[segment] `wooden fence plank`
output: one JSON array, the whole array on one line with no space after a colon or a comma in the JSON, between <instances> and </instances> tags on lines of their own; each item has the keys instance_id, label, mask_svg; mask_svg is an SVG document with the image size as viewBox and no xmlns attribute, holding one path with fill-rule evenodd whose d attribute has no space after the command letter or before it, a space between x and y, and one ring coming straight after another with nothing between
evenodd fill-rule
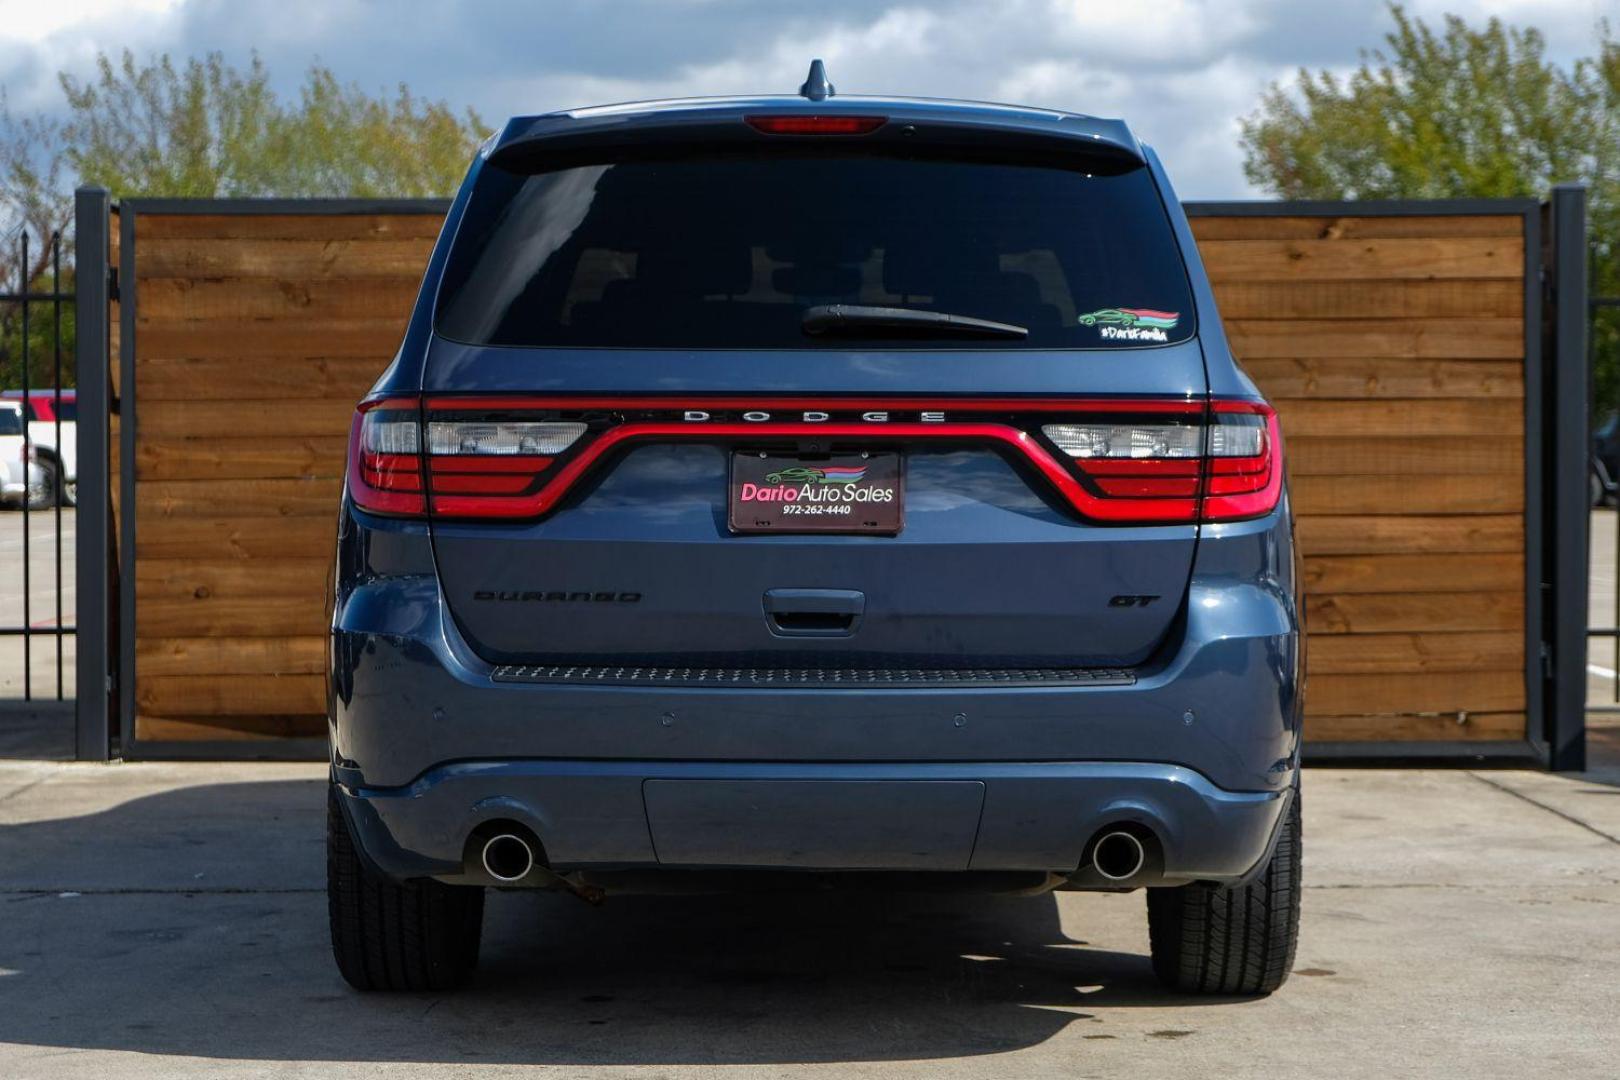
<instances>
[{"instance_id":1,"label":"wooden fence plank","mask_svg":"<svg viewBox=\"0 0 1620 1080\"><path fill-rule=\"evenodd\" d=\"M336 319L395 317L403 325L415 300L420 281L420 275L323 280L290 277L209 279L185 278L143 278L140 283L139 302L143 318L155 321L166 319L189 321L226 320L265 320L281 318Z\"/></svg>"},{"instance_id":2,"label":"wooden fence plank","mask_svg":"<svg viewBox=\"0 0 1620 1080\"><path fill-rule=\"evenodd\" d=\"M1521 399L1524 395L1522 363L1515 361L1483 360L1438 360L1382 357L1318 357L1314 358L1263 358L1246 360L1243 365L1269 399L1320 398L1347 399L1370 398L1453 398L1476 397Z\"/></svg>"},{"instance_id":3,"label":"wooden fence plank","mask_svg":"<svg viewBox=\"0 0 1620 1080\"><path fill-rule=\"evenodd\" d=\"M1505 591L1521 588L1524 578L1524 561L1520 554L1382 554L1380 555L1308 555L1303 562L1303 579L1308 590L1314 593L1334 594L1351 593L1394 593L1429 590L1449 582L1463 582L1476 591Z\"/></svg>"},{"instance_id":4,"label":"wooden fence plank","mask_svg":"<svg viewBox=\"0 0 1620 1080\"><path fill-rule=\"evenodd\" d=\"M184 637L169 638L153 637L138 639L136 648L137 664L142 677L179 675L302 674L323 674L326 666L326 640L324 634L300 637L214 638Z\"/></svg>"},{"instance_id":5,"label":"wooden fence plank","mask_svg":"<svg viewBox=\"0 0 1620 1080\"><path fill-rule=\"evenodd\" d=\"M1294 240L1301 239L1342 240L1391 238L1522 237L1523 217L1516 214L1491 214L1487 215L1403 215L1399 216L1363 215L1328 217L1281 216L1194 216L1190 218L1191 228L1202 247L1206 242L1224 240Z\"/></svg>"},{"instance_id":6,"label":"wooden fence plank","mask_svg":"<svg viewBox=\"0 0 1620 1080\"><path fill-rule=\"evenodd\" d=\"M1286 440L1296 432L1313 436L1380 436L1384 437L1439 436L1498 436L1523 437L1523 404L1512 400L1464 399L1458 400L1361 401L1301 400L1275 402Z\"/></svg>"},{"instance_id":7,"label":"wooden fence plank","mask_svg":"<svg viewBox=\"0 0 1620 1080\"><path fill-rule=\"evenodd\" d=\"M1455 714L1426 716L1398 714L1345 716L1306 716L1303 734L1308 742L1340 741L1351 742L1380 741L1503 741L1524 739L1526 734L1526 715L1522 712L1469 713L1461 723Z\"/></svg>"},{"instance_id":8,"label":"wooden fence plank","mask_svg":"<svg viewBox=\"0 0 1620 1080\"><path fill-rule=\"evenodd\" d=\"M1452 633L1368 634L1315 634L1309 642L1307 662L1310 675L1404 673L1439 671L1510 670L1523 663L1523 634L1512 632L1456 632Z\"/></svg>"},{"instance_id":9,"label":"wooden fence plank","mask_svg":"<svg viewBox=\"0 0 1620 1080\"><path fill-rule=\"evenodd\" d=\"M137 632L140 636L169 637L194 636L253 637L299 637L321 632L324 625L324 609L303 596L257 596L213 599L207 602L159 596L141 601L137 606Z\"/></svg>"},{"instance_id":10,"label":"wooden fence plank","mask_svg":"<svg viewBox=\"0 0 1620 1080\"><path fill-rule=\"evenodd\" d=\"M1225 323L1233 352L1242 361L1267 358L1365 357L1460 359L1522 359L1525 347L1523 320L1518 318L1430 319L1390 319L1354 320L1230 320Z\"/></svg>"},{"instance_id":11,"label":"wooden fence plank","mask_svg":"<svg viewBox=\"0 0 1620 1080\"><path fill-rule=\"evenodd\" d=\"M420 277L431 252L431 242L419 239L347 240L284 240L194 239L174 240L151 238L137 241L137 271L143 279L184 278L273 278L312 279Z\"/></svg>"},{"instance_id":12,"label":"wooden fence plank","mask_svg":"<svg viewBox=\"0 0 1620 1080\"><path fill-rule=\"evenodd\" d=\"M312 397L341 399L356 403L387 366L387 361L376 357L315 357L295 364L258 362L234 357L188 358L143 357L138 357L136 366L141 402L192 400L283 400Z\"/></svg>"},{"instance_id":13,"label":"wooden fence plank","mask_svg":"<svg viewBox=\"0 0 1620 1080\"><path fill-rule=\"evenodd\" d=\"M1524 592L1517 590L1510 592L1437 592L1394 594L1319 594L1306 596L1306 626L1312 635L1326 634L1502 630L1522 632L1524 621ZM1451 584L1464 589L1469 583L1460 581Z\"/></svg>"},{"instance_id":14,"label":"wooden fence plank","mask_svg":"<svg viewBox=\"0 0 1620 1080\"><path fill-rule=\"evenodd\" d=\"M1523 242L1519 237L1445 237L1439 238L1321 239L1268 240L1262 239L1200 241L1199 248L1212 281L1364 280L1462 278L1522 280L1524 268Z\"/></svg>"},{"instance_id":15,"label":"wooden fence plank","mask_svg":"<svg viewBox=\"0 0 1620 1080\"><path fill-rule=\"evenodd\" d=\"M159 676L145 674L137 685L136 702L139 712L159 716L181 717L201 716L325 714L325 680L323 675L205 675Z\"/></svg>"},{"instance_id":16,"label":"wooden fence plank","mask_svg":"<svg viewBox=\"0 0 1620 1080\"><path fill-rule=\"evenodd\" d=\"M137 477L141 480L153 480L342 477L345 466L347 439L333 436L293 438L141 439L137 445Z\"/></svg>"},{"instance_id":17,"label":"wooden fence plank","mask_svg":"<svg viewBox=\"0 0 1620 1080\"><path fill-rule=\"evenodd\" d=\"M142 437L159 439L220 437L225 438L311 436L341 437L348 434L355 410L356 400L302 397L269 402L254 400L153 401L140 403L139 424Z\"/></svg>"},{"instance_id":18,"label":"wooden fence plank","mask_svg":"<svg viewBox=\"0 0 1620 1080\"><path fill-rule=\"evenodd\" d=\"M1523 510L1524 490L1521 477L1506 475L1442 475L1302 476L1293 478L1290 490L1296 512L1301 515L1393 514L1496 513Z\"/></svg>"},{"instance_id":19,"label":"wooden fence plank","mask_svg":"<svg viewBox=\"0 0 1620 1080\"><path fill-rule=\"evenodd\" d=\"M144 742L185 742L230 740L235 741L276 740L294 737L323 737L326 733L326 721L323 715L268 716L161 717L138 713L135 722L137 738Z\"/></svg>"},{"instance_id":20,"label":"wooden fence plank","mask_svg":"<svg viewBox=\"0 0 1620 1080\"><path fill-rule=\"evenodd\" d=\"M1353 674L1349 675L1312 675L1305 701L1306 715L1336 716L1359 711L1366 713L1491 712L1523 712L1525 704L1525 680L1521 665L1494 671Z\"/></svg>"},{"instance_id":21,"label":"wooden fence plank","mask_svg":"<svg viewBox=\"0 0 1620 1080\"><path fill-rule=\"evenodd\" d=\"M344 214L162 214L144 213L137 216L138 228L137 245L143 249L150 243L164 239L253 241L266 240L321 241L336 240L433 240L437 236L444 217L435 213Z\"/></svg>"},{"instance_id":22,"label":"wooden fence plank","mask_svg":"<svg viewBox=\"0 0 1620 1080\"><path fill-rule=\"evenodd\" d=\"M342 484L339 478L197 480L149 481L138 484L136 490L137 533L144 529L150 519L160 517L190 517L215 518L225 514L236 517L283 518L313 517L324 521L334 531Z\"/></svg>"},{"instance_id":23,"label":"wooden fence plank","mask_svg":"<svg viewBox=\"0 0 1620 1080\"><path fill-rule=\"evenodd\" d=\"M318 516L292 518L206 515L187 517L143 516L137 520L137 553L140 560L188 558L203 554L216 558L254 559L284 557L289 558L333 558L336 541L336 508L330 519ZM221 507L221 512L228 513L231 507Z\"/></svg>"},{"instance_id":24,"label":"wooden fence plank","mask_svg":"<svg viewBox=\"0 0 1620 1080\"><path fill-rule=\"evenodd\" d=\"M331 575L331 560L323 558L267 558L247 560L202 558L165 560L151 559L144 562L136 581L137 616L144 601L166 598L203 602L241 597L290 596L311 599L324 606Z\"/></svg>"},{"instance_id":25,"label":"wooden fence plank","mask_svg":"<svg viewBox=\"0 0 1620 1080\"><path fill-rule=\"evenodd\" d=\"M272 320L255 324L249 334L238 324L223 320L205 324L171 319L152 321L136 318L137 356L185 357L202 359L265 360L289 365L313 358L336 357L363 357L373 359L384 367L400 345L406 329L402 321L394 318L362 318L311 323L298 320Z\"/></svg>"},{"instance_id":26,"label":"wooden fence plank","mask_svg":"<svg viewBox=\"0 0 1620 1080\"><path fill-rule=\"evenodd\" d=\"M1421 516L1368 515L1364 516L1311 516L1297 518L1296 533L1303 555L1441 552L1524 552L1523 519L1519 515Z\"/></svg>"},{"instance_id":27,"label":"wooden fence plank","mask_svg":"<svg viewBox=\"0 0 1620 1080\"><path fill-rule=\"evenodd\" d=\"M1453 474L1460 483L1468 483L1477 477L1491 476L1515 478L1522 476L1524 447L1522 437L1469 438L1429 436L1367 438L1302 435L1286 438L1286 455L1290 477L1389 475Z\"/></svg>"},{"instance_id":28,"label":"wooden fence plank","mask_svg":"<svg viewBox=\"0 0 1620 1080\"><path fill-rule=\"evenodd\" d=\"M1434 281L1303 281L1269 282L1228 281L1215 285L1219 310L1224 320L1267 320L1396 318L1521 317L1523 313L1523 291L1518 279L1496 280L1451 279Z\"/></svg>"}]
</instances>

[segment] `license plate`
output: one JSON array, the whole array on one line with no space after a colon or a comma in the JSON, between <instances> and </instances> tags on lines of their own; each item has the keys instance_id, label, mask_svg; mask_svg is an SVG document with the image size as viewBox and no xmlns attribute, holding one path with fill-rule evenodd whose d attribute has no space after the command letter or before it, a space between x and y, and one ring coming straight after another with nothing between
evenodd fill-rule
<instances>
[{"instance_id":1,"label":"license plate","mask_svg":"<svg viewBox=\"0 0 1620 1080\"><path fill-rule=\"evenodd\" d=\"M728 504L730 529L738 533L783 533L816 532L896 534L902 528L903 482L901 455L893 452L882 453L799 456L738 452L732 455Z\"/></svg>"}]
</instances>

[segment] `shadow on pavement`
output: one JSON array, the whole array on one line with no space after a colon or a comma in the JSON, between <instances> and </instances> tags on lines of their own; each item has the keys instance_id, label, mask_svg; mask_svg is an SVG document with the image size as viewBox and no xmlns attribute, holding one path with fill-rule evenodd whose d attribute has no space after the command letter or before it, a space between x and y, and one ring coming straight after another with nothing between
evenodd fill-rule
<instances>
[{"instance_id":1,"label":"shadow on pavement","mask_svg":"<svg viewBox=\"0 0 1620 1080\"><path fill-rule=\"evenodd\" d=\"M465 991L444 995L361 995L343 985L330 958L321 878L323 782L302 780L193 787L134 800L103 813L0 827L0 1042L75 1050L106 1049L218 1059L586 1064L695 1064L886 1061L1000 1053L1038 1044L1074 1024L1106 1039L1110 1009L1211 1004L1210 999L1177 999L1157 985L1145 956L1095 948L1063 931L1055 898L846 892L663 897L613 896L599 909L563 895L492 893L481 968ZM1140 894L1086 898L1085 911L1145 921Z\"/></svg>"}]
</instances>

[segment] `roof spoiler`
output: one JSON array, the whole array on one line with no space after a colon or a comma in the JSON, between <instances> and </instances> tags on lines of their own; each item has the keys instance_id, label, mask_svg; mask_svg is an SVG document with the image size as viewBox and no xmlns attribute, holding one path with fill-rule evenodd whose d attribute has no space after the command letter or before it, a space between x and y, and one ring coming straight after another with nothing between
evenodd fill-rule
<instances>
[{"instance_id":1,"label":"roof spoiler","mask_svg":"<svg viewBox=\"0 0 1620 1080\"><path fill-rule=\"evenodd\" d=\"M495 165L514 169L534 168L552 160L619 149L657 152L702 147L723 148L787 141L749 122L762 116L882 117L880 126L835 138L862 143L905 143L909 148L972 152L1021 152L1108 160L1121 169L1146 163L1145 151L1123 122L1057 114L1041 121L1008 118L991 110L945 109L931 103L848 98L837 101L778 98L687 103L640 112L558 114L512 120L485 155Z\"/></svg>"},{"instance_id":2,"label":"roof spoiler","mask_svg":"<svg viewBox=\"0 0 1620 1080\"><path fill-rule=\"evenodd\" d=\"M1146 163L1145 151L1125 122L1032 108L946 100L902 98L837 98L823 62L816 58L796 96L705 98L631 103L512 119L489 145L486 156L499 166L531 169L549 159L622 148L648 150L787 141L748 122L761 116L878 117L883 123L843 137L868 142L904 141L908 146L977 151L1033 151L1060 155L1077 154L1111 160L1120 168Z\"/></svg>"}]
</instances>

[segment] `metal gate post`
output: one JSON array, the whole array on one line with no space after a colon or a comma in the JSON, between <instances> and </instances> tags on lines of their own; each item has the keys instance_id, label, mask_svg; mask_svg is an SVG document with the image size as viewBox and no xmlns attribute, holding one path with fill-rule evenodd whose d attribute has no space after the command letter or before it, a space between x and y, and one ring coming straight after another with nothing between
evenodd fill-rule
<instances>
[{"instance_id":1,"label":"metal gate post","mask_svg":"<svg viewBox=\"0 0 1620 1080\"><path fill-rule=\"evenodd\" d=\"M78 484L76 571L76 756L81 760L107 760L111 754L109 568L111 564L109 454L110 414L109 259L110 195L105 188L84 187L75 192L75 314L78 329L75 348L78 396L77 444Z\"/></svg>"},{"instance_id":2,"label":"metal gate post","mask_svg":"<svg viewBox=\"0 0 1620 1080\"><path fill-rule=\"evenodd\" d=\"M1552 770L1584 770L1589 568L1590 374L1587 353L1588 315L1588 260L1585 187L1561 184L1553 189L1551 204L1551 355L1548 409L1550 433L1544 501L1550 512L1546 516L1547 638L1550 649L1545 733Z\"/></svg>"}]
</instances>

